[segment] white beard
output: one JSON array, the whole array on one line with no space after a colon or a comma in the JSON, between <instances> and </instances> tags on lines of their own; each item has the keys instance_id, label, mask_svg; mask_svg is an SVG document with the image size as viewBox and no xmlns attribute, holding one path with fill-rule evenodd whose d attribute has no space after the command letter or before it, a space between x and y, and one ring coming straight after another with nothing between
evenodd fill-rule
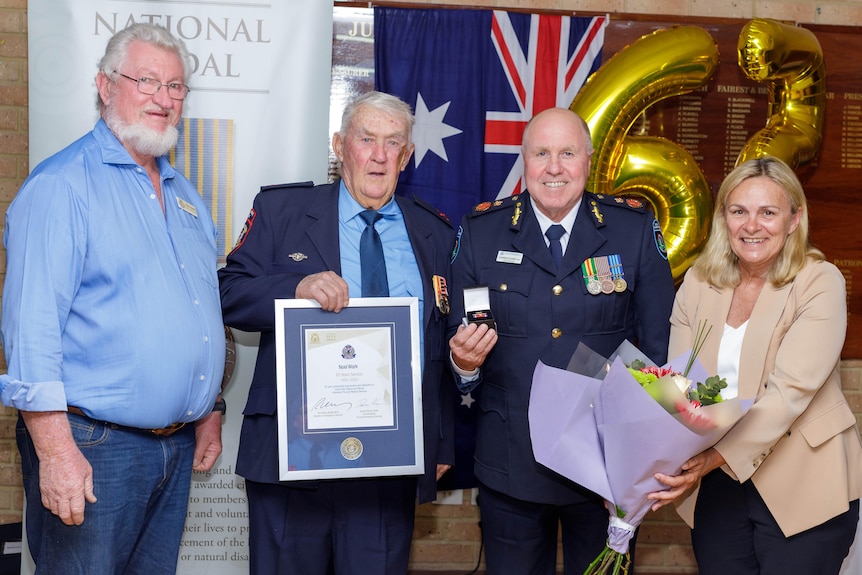
<instances>
[{"instance_id":1,"label":"white beard","mask_svg":"<svg viewBox=\"0 0 862 575\"><path fill-rule=\"evenodd\" d=\"M168 126L164 132L160 133L141 124L127 124L120 119L112 106L106 106L104 119L107 125L124 146L128 146L140 155L156 157L167 155L177 144L179 132L175 126Z\"/></svg>"}]
</instances>

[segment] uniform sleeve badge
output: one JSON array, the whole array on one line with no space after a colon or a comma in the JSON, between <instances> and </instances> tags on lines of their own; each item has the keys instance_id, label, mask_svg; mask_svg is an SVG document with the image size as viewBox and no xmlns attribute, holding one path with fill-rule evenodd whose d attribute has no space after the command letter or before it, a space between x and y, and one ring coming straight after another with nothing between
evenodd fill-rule
<instances>
[{"instance_id":1,"label":"uniform sleeve badge","mask_svg":"<svg viewBox=\"0 0 862 575\"><path fill-rule=\"evenodd\" d=\"M654 234L655 243L658 251L662 258L666 260L668 259L667 249L665 240L662 233L660 225L658 221L654 219L652 226Z\"/></svg>"},{"instance_id":2,"label":"uniform sleeve badge","mask_svg":"<svg viewBox=\"0 0 862 575\"><path fill-rule=\"evenodd\" d=\"M458 231L456 235L453 247L450 257L450 264L455 261L459 253L461 244L461 240L463 233L463 226L459 226Z\"/></svg>"},{"instance_id":3,"label":"uniform sleeve badge","mask_svg":"<svg viewBox=\"0 0 862 575\"><path fill-rule=\"evenodd\" d=\"M256 212L254 208L252 208L245 222L243 227L231 252L232 254L241 247L245 240L252 227L256 217Z\"/></svg>"}]
</instances>

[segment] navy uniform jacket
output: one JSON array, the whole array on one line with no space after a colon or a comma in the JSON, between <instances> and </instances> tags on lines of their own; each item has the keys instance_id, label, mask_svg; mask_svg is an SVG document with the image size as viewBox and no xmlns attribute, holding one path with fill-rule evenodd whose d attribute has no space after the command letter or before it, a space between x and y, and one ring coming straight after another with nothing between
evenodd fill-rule
<instances>
[{"instance_id":1,"label":"navy uniform jacket","mask_svg":"<svg viewBox=\"0 0 862 575\"><path fill-rule=\"evenodd\" d=\"M453 263L451 332L463 313L462 288L474 285L487 285L490 290L490 307L497 324L499 340L482 365L475 467L476 478L489 487L521 500L560 505L575 503L597 496L535 462L529 434L528 409L532 377L538 359L553 367L566 368L580 341L607 357L627 338L658 365L666 360L670 316L674 295L674 285L660 231L653 229L654 217L637 201L632 208L621 198L584 194L559 272L555 272L549 249L545 243L528 192L493 203L480 204L464 217ZM587 290L580 264L590 257L620 255L627 287L622 293L591 295Z\"/></svg>"},{"instance_id":2,"label":"navy uniform jacket","mask_svg":"<svg viewBox=\"0 0 862 575\"><path fill-rule=\"evenodd\" d=\"M258 356L245 410L236 471L249 480L264 483L278 483L278 450L276 404L276 374L273 299L294 298L297 284L308 275L329 270L341 275L337 202L340 182L313 187L309 184L266 187L255 199L253 208L240 239L219 275L224 320L227 325L246 331L261 333ZM408 199L395 196L403 215L424 285L424 331L425 365L422 379L425 462L425 475L419 480L419 501L426 502L436 498L436 464L454 462L454 449L452 436L455 387L449 366L446 332L447 321L435 304L432 275L448 277L453 231L446 217L416 198ZM296 254L308 256L302 260Z\"/></svg>"}]
</instances>

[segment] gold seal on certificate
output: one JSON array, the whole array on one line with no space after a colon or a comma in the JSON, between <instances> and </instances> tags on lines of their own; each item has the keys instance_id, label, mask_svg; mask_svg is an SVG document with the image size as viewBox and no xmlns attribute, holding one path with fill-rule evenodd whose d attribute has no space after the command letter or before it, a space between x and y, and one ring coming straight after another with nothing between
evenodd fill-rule
<instances>
[{"instance_id":1,"label":"gold seal on certificate","mask_svg":"<svg viewBox=\"0 0 862 575\"><path fill-rule=\"evenodd\" d=\"M347 460L352 461L357 459L362 455L363 449L363 444L358 438L352 437L348 437L342 441L340 448L341 455Z\"/></svg>"}]
</instances>

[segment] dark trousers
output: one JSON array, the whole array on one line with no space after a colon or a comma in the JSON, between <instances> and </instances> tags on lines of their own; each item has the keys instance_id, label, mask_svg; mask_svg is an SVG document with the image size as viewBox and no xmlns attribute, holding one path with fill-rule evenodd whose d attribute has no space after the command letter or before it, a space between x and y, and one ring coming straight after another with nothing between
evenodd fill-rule
<instances>
[{"instance_id":1,"label":"dark trousers","mask_svg":"<svg viewBox=\"0 0 862 575\"><path fill-rule=\"evenodd\" d=\"M564 568L565 575L582 575L589 563L597 557L607 542L608 512L601 501L597 499L570 505L553 505L528 502L513 498L480 484L478 500L481 512L482 534L488 575L554 575L556 567L558 528L561 526Z\"/></svg>"},{"instance_id":2,"label":"dark trousers","mask_svg":"<svg viewBox=\"0 0 862 575\"><path fill-rule=\"evenodd\" d=\"M369 575L404 575L407 571L415 511L416 478L394 477L388 478L332 480L319 482L316 487L298 487L246 481L249 510L250 575Z\"/></svg>"},{"instance_id":3,"label":"dark trousers","mask_svg":"<svg viewBox=\"0 0 862 575\"><path fill-rule=\"evenodd\" d=\"M851 502L849 510L822 524L790 537L785 537L751 481L740 484L719 469L703 477L695 511L692 541L700 575L837 575L854 539L859 515L859 500Z\"/></svg>"}]
</instances>

